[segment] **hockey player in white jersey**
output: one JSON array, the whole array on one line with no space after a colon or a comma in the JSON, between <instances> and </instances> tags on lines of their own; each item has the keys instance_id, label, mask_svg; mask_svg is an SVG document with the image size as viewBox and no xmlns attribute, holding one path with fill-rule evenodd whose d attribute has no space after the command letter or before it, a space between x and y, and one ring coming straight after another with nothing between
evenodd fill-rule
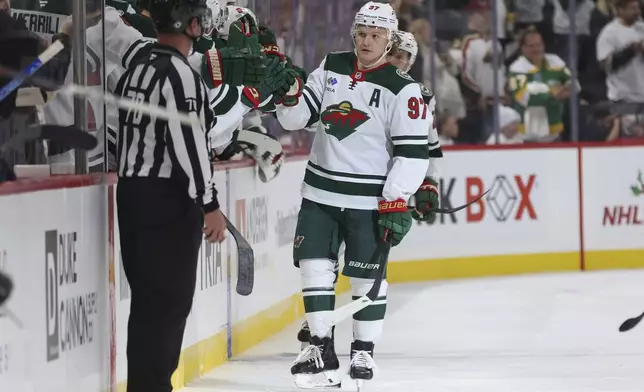
<instances>
[{"instance_id":1,"label":"hockey player in white jersey","mask_svg":"<svg viewBox=\"0 0 644 392\"><path fill-rule=\"evenodd\" d=\"M356 47L354 51L329 54L309 77L304 87L293 88L276 108L277 118L286 130L297 130L319 122L302 188L303 199L294 240L294 261L301 271L305 309L311 337L310 344L300 353L291 369L296 385L303 388L340 386L341 378L330 326L324 324L322 318L335 307L334 283L339 243L346 242L345 263L342 273L350 278L353 296L363 296L369 289L382 266L368 263L380 240L391 240L393 246L399 244L411 227L412 219L407 203L423 182L429 165L428 137L432 114L422 95L420 86L406 73L387 62L387 57L393 49L398 23L394 10L388 4L369 2L357 13L351 33ZM349 374L362 387L364 380L373 379L375 364L373 357L374 344L381 335L386 306L387 283L384 279L375 303L354 315Z\"/></svg>"},{"instance_id":2,"label":"hockey player in white jersey","mask_svg":"<svg viewBox=\"0 0 644 392\"><path fill-rule=\"evenodd\" d=\"M429 133L429 166L425 180L414 196L415 205L411 216L418 221L425 221L433 219L434 213L427 213L427 208L438 208L440 204L440 198L438 188L439 175L437 159L443 157L434 121L435 115L435 98L432 92L421 84L421 90L426 103L432 110L432 126ZM398 30L396 34L399 40L397 44L397 50L393 55L389 56L389 61L396 67L406 72L412 67L416 59L418 51L418 46L413 34ZM297 338L301 344L303 349L309 344L310 336L310 332L308 322L304 321L300 330L298 331Z\"/></svg>"}]
</instances>

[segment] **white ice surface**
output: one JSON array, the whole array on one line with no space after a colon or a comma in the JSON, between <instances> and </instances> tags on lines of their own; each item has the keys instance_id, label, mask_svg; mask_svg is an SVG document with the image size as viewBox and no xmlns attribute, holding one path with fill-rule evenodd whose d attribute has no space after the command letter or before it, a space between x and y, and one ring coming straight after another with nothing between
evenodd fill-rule
<instances>
[{"instance_id":1,"label":"white ice surface","mask_svg":"<svg viewBox=\"0 0 644 392\"><path fill-rule=\"evenodd\" d=\"M387 316L383 338L376 344L374 358L381 371L367 385L367 392L467 391L524 392L644 391L644 323L629 332L617 332L621 322L644 311L644 271L628 271L538 275L470 280L431 282L419 284L390 285ZM296 334L300 326L299 322L230 362L216 369L206 377L192 383L180 392L267 392L303 391L293 385L289 369L299 350ZM336 347L342 366L347 366L351 334L351 320L347 320L336 328ZM341 390L356 390L355 384L346 376ZM346 294L337 299L340 305L349 299Z\"/></svg>"}]
</instances>

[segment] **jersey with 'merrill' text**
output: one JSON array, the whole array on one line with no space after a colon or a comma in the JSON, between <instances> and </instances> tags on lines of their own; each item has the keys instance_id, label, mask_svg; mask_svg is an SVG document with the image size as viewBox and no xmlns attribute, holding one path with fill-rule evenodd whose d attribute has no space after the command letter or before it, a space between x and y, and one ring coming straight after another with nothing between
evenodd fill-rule
<instances>
[{"instance_id":1,"label":"jersey with 'merrill' text","mask_svg":"<svg viewBox=\"0 0 644 392\"><path fill-rule=\"evenodd\" d=\"M350 51L328 54L319 67L310 74L299 103L291 108L279 104L276 110L277 118L286 130L296 130L318 124L302 188L302 196L306 199L335 207L368 210L377 209L380 199L390 201L400 199L408 201L421 185L428 169L429 159L428 136L432 120L431 108L425 102L419 85L407 74L388 63L368 71L358 71L356 55Z\"/></svg>"}]
</instances>

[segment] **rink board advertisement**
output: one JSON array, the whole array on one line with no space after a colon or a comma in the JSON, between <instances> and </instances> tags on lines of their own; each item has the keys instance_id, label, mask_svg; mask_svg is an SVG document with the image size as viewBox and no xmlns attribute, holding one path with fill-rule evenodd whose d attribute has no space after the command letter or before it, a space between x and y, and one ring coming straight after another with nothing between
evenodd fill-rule
<instances>
[{"instance_id":1,"label":"rink board advertisement","mask_svg":"<svg viewBox=\"0 0 644 392\"><path fill-rule=\"evenodd\" d=\"M587 268L592 269L609 267L607 261L626 267L644 266L644 146L626 146L622 147L600 147L583 149L582 163L583 197L583 221L585 260Z\"/></svg>"},{"instance_id":2,"label":"rink board advertisement","mask_svg":"<svg viewBox=\"0 0 644 392\"><path fill-rule=\"evenodd\" d=\"M435 259L468 258L510 255L520 263L522 255L550 253L578 253L580 241L579 212L577 208L579 198L577 149L561 148L555 149L448 151L440 162L440 183L442 208L453 208L470 202L489 190L488 194L472 206L453 214L438 215L433 222L415 223L401 244L391 250L392 265L399 261L426 260L430 263ZM450 269L455 264L445 261L444 269ZM573 267L569 258L565 263Z\"/></svg>"},{"instance_id":3,"label":"rink board advertisement","mask_svg":"<svg viewBox=\"0 0 644 392\"><path fill-rule=\"evenodd\" d=\"M35 192L0 197L1 224L0 229L0 268L13 278L15 289L5 309L0 310L0 391L104 391L108 385L109 333L107 287L107 233L106 188L101 185L81 188Z\"/></svg>"},{"instance_id":4,"label":"rink board advertisement","mask_svg":"<svg viewBox=\"0 0 644 392\"><path fill-rule=\"evenodd\" d=\"M451 215L438 216L434 222L414 225L402 244L392 249L388 280L394 282L533 272L642 266L644 229L644 146L621 147L447 150L440 166L443 207L455 207L474 199L487 189L492 189L479 204ZM114 176L104 177L102 185L64 189L65 178L58 189L0 196L0 268L14 278L16 289L7 306L11 313L0 312L0 391L125 391L127 327L131 294L121 262ZM300 188L307 160L297 159L284 163L280 175L269 183L260 182L254 167L223 167L215 173L222 209L255 250L255 283L253 293L246 298L235 293L237 274L237 246L231 236L221 245L204 244L200 252L193 309L188 319L180 364L174 378L176 389L301 317L300 272L292 264L293 241L301 199ZM19 329L12 314L24 325Z\"/></svg>"},{"instance_id":5,"label":"rink board advertisement","mask_svg":"<svg viewBox=\"0 0 644 392\"><path fill-rule=\"evenodd\" d=\"M293 266L292 257L293 241L299 208L301 202L300 189L306 165L305 159L287 163L281 169L279 176L267 183L261 182L257 177L255 168L232 169L229 174L231 179L230 196L230 219L250 243L255 253L255 284L253 293L247 297L240 296L233 292L231 321L235 323L245 319L299 292L300 283L299 270ZM232 282L236 282L237 261L236 256L236 248L232 250Z\"/></svg>"}]
</instances>

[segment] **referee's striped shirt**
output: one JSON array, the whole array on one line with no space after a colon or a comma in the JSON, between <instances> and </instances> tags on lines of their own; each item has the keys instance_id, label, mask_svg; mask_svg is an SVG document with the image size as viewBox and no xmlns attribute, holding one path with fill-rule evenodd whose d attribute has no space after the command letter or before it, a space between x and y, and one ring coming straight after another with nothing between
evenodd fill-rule
<instances>
[{"instance_id":1,"label":"referee's striped shirt","mask_svg":"<svg viewBox=\"0 0 644 392\"><path fill-rule=\"evenodd\" d=\"M137 57L122 76L116 88L116 94L133 100L188 113L199 118L201 126L181 124L178 120L166 120L132 110L119 109L119 125L117 151L118 173L120 178L148 177L173 179L185 186L188 193L206 213L219 209L213 178L213 171L209 155L208 131L213 128L215 119L209 104L206 86L200 76L192 70L185 57L174 48L159 44L154 44L148 53Z\"/></svg>"}]
</instances>

